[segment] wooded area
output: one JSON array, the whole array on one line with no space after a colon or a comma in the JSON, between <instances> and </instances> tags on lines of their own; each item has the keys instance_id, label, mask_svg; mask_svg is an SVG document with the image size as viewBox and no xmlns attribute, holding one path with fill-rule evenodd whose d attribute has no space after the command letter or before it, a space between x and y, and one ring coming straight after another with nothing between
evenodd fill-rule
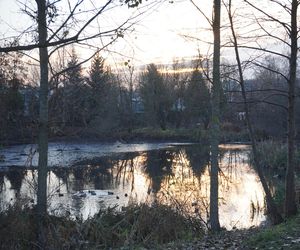
<instances>
[{"instance_id":1,"label":"wooded area","mask_svg":"<svg viewBox=\"0 0 300 250\"><path fill-rule=\"evenodd\" d=\"M140 0L108 1L85 6L85 0L78 0L62 12L61 1L37 1L35 2L20 1L21 11L30 17L32 21L29 31L25 30L13 37L5 37L0 44L0 143L4 145L15 143L38 143L38 170L37 213L40 218L38 240L41 247L46 246L45 218L47 214L48 141L53 139L84 138L103 140L140 140L138 131L149 129L163 132L174 131L174 139L179 131L190 131L190 135L183 139L207 143L210 147L210 184L209 227L212 232L220 231L219 213L220 143L235 142L251 144L253 164L264 190L267 210L274 225L297 214L297 201L296 187L298 179L299 162L297 150L297 144L299 140L298 129L300 125L298 64L297 64L299 45L298 9L300 2L296 0L288 1L270 0L264 1L278 11L262 8L257 1L241 0L213 1L212 18L202 10L201 2L190 1L209 25L213 39L211 43L213 50L210 56L199 53L191 60L177 60L170 64L151 63L146 65L135 65L131 59L123 62L121 67L114 68L104 56L104 50L126 36L126 31L136 24L136 19L154 8L164 8L163 1L144 2ZM266 167L259 148L260 142L271 140L287 142L284 196L284 212L280 211L274 199L274 194L264 172ZM122 8L124 12L138 9L127 19L117 22L115 26L102 29L98 18L115 8ZM234 60L222 60L222 51L231 51ZM83 54L80 46L86 46L91 50L90 54ZM81 12L88 12L88 20L80 17ZM23 39L24 33L30 33L30 39ZM198 39L197 34L189 39ZM34 51L35 57L27 51ZM196 137L191 131L197 131ZM95 46L95 39L100 43Z\"/></svg>"}]
</instances>

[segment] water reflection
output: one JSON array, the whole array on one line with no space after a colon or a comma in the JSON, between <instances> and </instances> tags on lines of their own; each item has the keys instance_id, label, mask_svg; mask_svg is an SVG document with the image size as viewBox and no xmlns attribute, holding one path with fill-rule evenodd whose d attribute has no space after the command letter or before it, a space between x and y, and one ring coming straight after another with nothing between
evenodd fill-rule
<instances>
[{"instance_id":1,"label":"water reflection","mask_svg":"<svg viewBox=\"0 0 300 250\"><path fill-rule=\"evenodd\" d=\"M156 201L173 206L183 210L193 216L201 217L204 221L208 221L209 195L210 186L209 169L209 148L194 146L180 146L167 149L155 150L144 152L133 152L121 153L77 162L76 166L68 168L53 168L48 175L49 211L59 214L70 213L74 216L85 219L95 213L102 207L118 205L122 207L134 202L149 202ZM220 221L221 225L229 229L235 228L245 228L258 225L266 219L264 213L265 207L262 187L255 172L251 168L248 163L247 147L241 146L235 147L221 146L220 163L219 186ZM35 203L36 179L36 170L13 170L5 172L0 172L0 199L1 209L5 209L6 205L14 202L18 199L27 197Z\"/></svg>"},{"instance_id":2,"label":"water reflection","mask_svg":"<svg viewBox=\"0 0 300 250\"><path fill-rule=\"evenodd\" d=\"M157 151L152 151L148 152L143 162L141 162L143 166L144 171L147 175L150 181L150 185L148 187L148 195L151 191L156 194L161 190L162 183L164 179L169 179L172 174L172 168L174 164L174 160L176 152L175 151L165 150L161 150Z\"/></svg>"}]
</instances>

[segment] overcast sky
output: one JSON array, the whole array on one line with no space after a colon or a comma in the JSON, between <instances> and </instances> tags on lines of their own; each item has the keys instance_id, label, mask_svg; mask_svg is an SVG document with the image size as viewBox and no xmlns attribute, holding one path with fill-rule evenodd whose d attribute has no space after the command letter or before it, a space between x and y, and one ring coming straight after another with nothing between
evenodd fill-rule
<instances>
[{"instance_id":1,"label":"overcast sky","mask_svg":"<svg viewBox=\"0 0 300 250\"><path fill-rule=\"evenodd\" d=\"M182 35L192 35L197 33L201 35L199 27L207 27L207 23L201 15L191 3L189 0L176 0L171 3L167 1L163 4L158 6L139 18L139 22L134 27L134 32L125 35L124 39L120 39L111 49L115 51L120 52L126 56L134 56L138 63L143 64L153 62L169 62L178 57L188 57L196 55L198 53L197 49L200 47L199 43L185 39ZM11 28L14 27L20 30L30 23L30 19L21 14L16 0L0 0L1 34L10 35ZM110 18L116 20L128 15L129 10L125 7L121 10L116 10L114 16ZM205 4L204 8L208 15L211 16L211 6ZM35 2L32 0L19 0L23 2ZM120 57L114 54L115 59ZM202 48L203 52L207 48ZM210 1L202 1L205 2L212 2Z\"/></svg>"},{"instance_id":2,"label":"overcast sky","mask_svg":"<svg viewBox=\"0 0 300 250\"><path fill-rule=\"evenodd\" d=\"M113 52L104 55L111 64L118 63L133 57L136 64L143 65L153 62L156 63L169 63L178 58L189 58L198 54L198 50L203 54L212 49L210 45L197 41L185 38L183 35L187 35L197 37L201 40L212 41L212 32L206 30L209 26L205 19L189 0L176 0L172 1L163 1L164 3L157 6L139 17L139 22L133 26L134 31L126 33L124 37L119 39L114 45L108 48ZM28 17L20 13L20 5L17 4L17 0L0 0L0 37L9 35L12 27L22 30L32 22ZM106 26L115 26L124 20L134 12L125 6L121 8L113 9L102 15L99 22L102 28ZM212 0L195 1L207 16L211 19L212 13ZM233 58L233 53L223 50L223 57L228 58ZM19 0L19 2L31 4L35 5L35 0ZM105 3L106 0L84 0L88 6L92 1ZM82 58L86 57L87 51L80 49L79 53ZM152 2L149 0L143 2L142 7ZM260 7L264 4L269 1L260 1ZM239 14L243 15L243 9L239 9ZM226 15L223 7L223 17ZM99 46L99 40L94 43ZM60 1L65 4L67 0ZM76 1L70 1L72 4ZM119 0L115 1L119 4Z\"/></svg>"}]
</instances>

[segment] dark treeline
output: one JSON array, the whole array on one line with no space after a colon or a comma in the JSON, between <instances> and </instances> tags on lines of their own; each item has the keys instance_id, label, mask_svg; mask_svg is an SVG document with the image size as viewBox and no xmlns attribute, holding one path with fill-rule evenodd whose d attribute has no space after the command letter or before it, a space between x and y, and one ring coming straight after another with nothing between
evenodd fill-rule
<instances>
[{"instance_id":1,"label":"dark treeline","mask_svg":"<svg viewBox=\"0 0 300 250\"><path fill-rule=\"evenodd\" d=\"M133 72L133 67L126 63L125 67L129 68L130 78L125 76L126 69L122 74L111 70L101 55L96 54L92 60L88 69L84 71L74 47L64 62L55 62L61 73L52 75L50 83L49 106L49 133L51 137L64 136L109 136L121 131L129 133L134 129L148 127L162 130L184 128L198 128L204 130L208 130L211 110L210 99L210 82L208 78L209 72L205 72L199 61L188 63L173 63L171 70L166 66L151 64L138 72ZM0 138L2 142L34 141L37 135L38 107L38 88L27 65L19 53L0 54L0 113L1 117ZM246 81L247 94L255 129L258 136L265 137L276 136L283 137L286 130L286 110L284 106L286 102L286 86L280 77L269 70L255 70L251 80ZM223 130L238 133L245 130L245 117L239 84L233 81L226 71L229 67L224 67L222 77L223 88L221 109ZM275 62L270 60L272 64L268 67L276 67Z\"/></svg>"}]
</instances>

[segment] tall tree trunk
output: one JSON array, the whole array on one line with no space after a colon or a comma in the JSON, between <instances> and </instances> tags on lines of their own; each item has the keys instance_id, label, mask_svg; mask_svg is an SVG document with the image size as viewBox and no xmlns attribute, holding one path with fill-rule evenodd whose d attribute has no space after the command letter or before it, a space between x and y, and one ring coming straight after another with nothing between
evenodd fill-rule
<instances>
[{"instance_id":1,"label":"tall tree trunk","mask_svg":"<svg viewBox=\"0 0 300 250\"><path fill-rule=\"evenodd\" d=\"M48 51L46 46L47 34L46 11L46 0L36 0L38 8L38 26L39 42L40 46L39 48L40 70L40 80L39 103L39 127L38 150L39 154L38 165L38 183L37 200L37 204L38 214L42 216L46 215L47 211L47 174L48 152Z\"/></svg>"},{"instance_id":2,"label":"tall tree trunk","mask_svg":"<svg viewBox=\"0 0 300 250\"><path fill-rule=\"evenodd\" d=\"M291 30L290 34L291 44L291 52L289 65L289 69L288 96L288 151L288 158L286 174L285 195L285 213L287 217L289 217L297 213L297 209L295 195L295 179L294 175L295 167L295 90L296 80L297 58L297 43L298 39L297 22L297 17L298 1L296 0L292 0L291 19Z\"/></svg>"},{"instance_id":3,"label":"tall tree trunk","mask_svg":"<svg viewBox=\"0 0 300 250\"><path fill-rule=\"evenodd\" d=\"M129 72L130 76L129 83L129 114L130 118L129 116L129 133L131 133L133 129L133 121L134 117L133 104L133 79L134 67L132 66L130 67L129 68Z\"/></svg>"},{"instance_id":4,"label":"tall tree trunk","mask_svg":"<svg viewBox=\"0 0 300 250\"><path fill-rule=\"evenodd\" d=\"M235 53L238 69L239 77L239 81L241 88L244 106L246 121L249 134L251 142L252 149L254 161L254 166L257 172L263 187L266 197L267 208L272 220L273 224L280 224L283 220L272 198L272 196L266 180L263 173L258 155L257 149L257 145L251 120L250 116L249 107L248 105L244 81L242 66L239 53L237 39L234 28L233 19L231 8L232 4L231 0L229 2L228 12L233 40L234 47Z\"/></svg>"},{"instance_id":5,"label":"tall tree trunk","mask_svg":"<svg viewBox=\"0 0 300 250\"><path fill-rule=\"evenodd\" d=\"M218 146L219 146L220 128L220 90L221 86L220 81L220 25L221 5L220 0L214 0L214 12L213 25L214 43L213 66L213 80L211 106L212 104L211 125L210 135L211 155L211 162L210 185L210 222L212 231L216 231L220 230L219 216L218 211L218 171L219 167L218 162L219 151Z\"/></svg>"}]
</instances>

